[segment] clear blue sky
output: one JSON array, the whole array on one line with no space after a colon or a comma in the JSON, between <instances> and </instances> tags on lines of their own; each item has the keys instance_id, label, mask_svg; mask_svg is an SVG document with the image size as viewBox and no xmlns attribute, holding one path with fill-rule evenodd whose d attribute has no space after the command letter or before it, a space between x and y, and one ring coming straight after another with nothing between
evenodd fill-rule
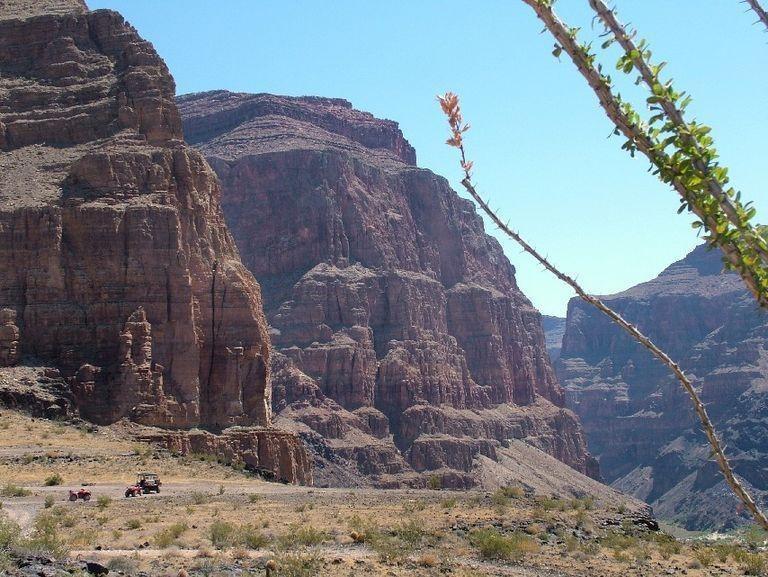
<instances>
[{"instance_id":1,"label":"clear blue sky","mask_svg":"<svg viewBox=\"0 0 768 577\"><path fill-rule=\"evenodd\" d=\"M454 150L445 147L446 128L434 96L449 89L461 95L465 116L473 124L467 143L479 186L497 209L531 242L567 272L574 273L591 293L608 294L651 278L698 243L687 215L676 216L677 197L646 172L647 164L620 151L621 139L607 137L612 128L585 83L564 55L559 63L551 54L553 41L521 0L332 0L88 0L89 7L118 9L155 46L175 76L179 93L214 89L344 97L357 107L396 121L417 151L419 164L449 178L458 190L459 171ZM711 126L724 164L730 167L734 184L759 207L758 219L768 223L768 38L738 0L616 0L621 19L636 24L658 58L668 61L667 73L693 95L692 115ZM505 239L500 239L517 270L519 285L543 313L562 315L571 293ZM561 0L557 6L563 18L594 37L587 0ZM642 95L640 89L627 82L621 93Z\"/></svg>"}]
</instances>

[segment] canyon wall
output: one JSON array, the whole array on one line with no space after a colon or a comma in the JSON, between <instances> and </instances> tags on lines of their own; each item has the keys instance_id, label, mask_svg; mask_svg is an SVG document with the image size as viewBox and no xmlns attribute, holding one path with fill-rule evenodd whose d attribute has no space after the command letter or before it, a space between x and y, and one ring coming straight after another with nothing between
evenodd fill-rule
<instances>
[{"instance_id":1,"label":"canyon wall","mask_svg":"<svg viewBox=\"0 0 768 577\"><path fill-rule=\"evenodd\" d=\"M156 427L183 429L202 427L217 431L234 425L271 427L270 348L259 286L241 262L221 212L219 187L214 174L201 154L183 143L180 117L174 101L175 82L153 48L117 13L105 10L90 12L79 0L8 0L0 5L0 307L0 365L9 366L31 360L55 367L68 382L81 415L100 424L124 418ZM279 442L285 451L303 452L295 435L292 442ZM280 473L278 460L260 464ZM309 472L303 473L290 479L308 481Z\"/></svg>"},{"instance_id":2,"label":"canyon wall","mask_svg":"<svg viewBox=\"0 0 768 577\"><path fill-rule=\"evenodd\" d=\"M178 97L186 139L204 154L222 182L224 214L244 262L261 284L273 345L273 407L280 423L298 430L316 454L316 478L330 484L374 483L379 486L424 483L427 477L437 477L444 486L464 487L477 484L483 459L498 462L510 439L522 439L583 473L598 477L597 467L586 451L579 422L563 405L564 400L547 355L540 315L517 287L514 270L495 239L486 234L472 204L460 198L443 178L416 166L415 153L395 124L354 109L345 100L310 97L297 98L219 91Z\"/></svg>"},{"instance_id":3,"label":"canyon wall","mask_svg":"<svg viewBox=\"0 0 768 577\"><path fill-rule=\"evenodd\" d=\"M709 459L708 446L686 393L661 364L598 312L576 298L569 303L566 330L557 369L570 406L579 414L586 430L591 451L599 458L602 474L613 486L649 502L660 517L674 520L692 529L731 528L749 519L725 484L715 463ZM719 432L738 475L765 504L768 491L768 317L756 305L736 274L724 273L719 253L700 246L652 280L603 299L626 319L635 324L673 357L693 380Z\"/></svg>"}]
</instances>

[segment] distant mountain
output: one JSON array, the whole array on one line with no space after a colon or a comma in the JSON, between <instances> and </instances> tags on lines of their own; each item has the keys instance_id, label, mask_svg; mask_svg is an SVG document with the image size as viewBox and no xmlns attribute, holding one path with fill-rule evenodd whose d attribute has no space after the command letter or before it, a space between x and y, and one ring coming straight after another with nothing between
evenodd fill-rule
<instances>
[{"instance_id":1,"label":"distant mountain","mask_svg":"<svg viewBox=\"0 0 768 577\"><path fill-rule=\"evenodd\" d=\"M521 439L585 474L598 475L574 414L563 407L564 398L546 353L540 315L516 285L515 272L498 242L484 231L482 221L471 203L456 195L444 178L416 166L416 154L395 123L355 109L345 100L316 97L290 97L217 91L178 97L186 138L204 154L222 181L224 213L242 257L261 285L274 349L272 365L273 405L280 424L295 426L316 453L316 481L329 484L422 485L435 475L446 488L498 484L531 464L509 439ZM535 476L577 475L549 458L549 470L536 471Z\"/></svg>"},{"instance_id":2,"label":"distant mountain","mask_svg":"<svg viewBox=\"0 0 768 577\"><path fill-rule=\"evenodd\" d=\"M557 371L571 407L579 414L587 432L590 449L598 457L603 475L611 484L652 504L658 516L679 522L691 529L730 528L747 519L726 485L715 463L708 459L709 449L686 394L666 369L599 312L575 298L569 304L565 335ZM723 272L720 254L700 245L682 260L671 265L656 278L604 299L608 304L638 326L675 358L692 378L727 447L737 473L764 503L768 494L768 315L759 309L737 275Z\"/></svg>"},{"instance_id":3,"label":"distant mountain","mask_svg":"<svg viewBox=\"0 0 768 577\"><path fill-rule=\"evenodd\" d=\"M546 315L542 315L542 326L545 333L545 339L546 347L549 353L551 360L554 361L559 357L562 345L562 340L565 333L566 322L566 318Z\"/></svg>"}]
</instances>

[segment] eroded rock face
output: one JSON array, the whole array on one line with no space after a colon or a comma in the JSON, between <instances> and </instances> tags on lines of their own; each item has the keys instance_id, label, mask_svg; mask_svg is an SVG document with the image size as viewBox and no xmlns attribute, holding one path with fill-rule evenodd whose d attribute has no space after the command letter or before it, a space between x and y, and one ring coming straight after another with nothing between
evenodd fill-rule
<instances>
[{"instance_id":1,"label":"eroded rock face","mask_svg":"<svg viewBox=\"0 0 768 577\"><path fill-rule=\"evenodd\" d=\"M183 143L180 118L174 100L174 82L159 55L115 11L90 12L77 0L8 0L0 8L0 306L17 312L16 323L4 323L0 340L4 364L17 353L9 353L16 332L23 353L56 365L72 384L81 415L104 424L125 417L147 424L183 428L198 426L219 429L234 425L270 425L269 342L258 283L242 264L222 216L217 179L201 154Z\"/></svg>"},{"instance_id":2,"label":"eroded rock face","mask_svg":"<svg viewBox=\"0 0 768 577\"><path fill-rule=\"evenodd\" d=\"M201 430L188 431L148 430L137 436L143 441L162 445L174 453L188 455L192 453L217 455L223 462L243 466L251 470L268 474L270 480L308 485L312 484L311 466L307 453L297 435L272 428L250 427L231 427L219 434L214 434Z\"/></svg>"},{"instance_id":3,"label":"eroded rock face","mask_svg":"<svg viewBox=\"0 0 768 577\"><path fill-rule=\"evenodd\" d=\"M416 471L441 471L448 484L473 484L472 464L479 455L493 455L492 447L509 438L524 438L582 472L597 475L574 416L566 409L545 349L540 315L517 287L513 269L496 240L486 234L473 206L452 191L445 180L415 166L415 154L393 122L379 120L341 100L240 94L219 91L178 98L187 138L203 152L223 183L223 210L245 263L262 285L275 353L273 405L285 427L292 424L323 451L354 463L358 472L388 487ZM417 413L429 410L429 420Z\"/></svg>"},{"instance_id":4,"label":"eroded rock face","mask_svg":"<svg viewBox=\"0 0 768 577\"><path fill-rule=\"evenodd\" d=\"M602 316L575 299L570 304L560 360L557 364L559 377L566 388L569 405L580 415L588 436L590 449L599 457L602 474L614 485L650 503L659 516L673 519L693 529L729 528L746 519L713 462L708 461L709 448L686 394L660 363ZM723 272L719 254L700 246L682 260L670 266L655 279L605 299L609 305L638 326L674 358L692 378L732 458L737 472L764 502L768 493L768 422L765 415L768 398L768 318L743 287L738 275Z\"/></svg>"},{"instance_id":5,"label":"eroded rock face","mask_svg":"<svg viewBox=\"0 0 768 577\"><path fill-rule=\"evenodd\" d=\"M20 332L16 322L16 311L12 309L0 309L0 367L8 367L16 365L20 359L21 353L19 341L20 339Z\"/></svg>"}]
</instances>

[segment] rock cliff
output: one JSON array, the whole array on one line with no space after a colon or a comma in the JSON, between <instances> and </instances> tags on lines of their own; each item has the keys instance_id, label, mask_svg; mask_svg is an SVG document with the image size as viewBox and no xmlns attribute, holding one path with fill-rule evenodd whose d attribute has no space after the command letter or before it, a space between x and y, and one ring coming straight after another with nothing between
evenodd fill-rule
<instances>
[{"instance_id":1,"label":"rock cliff","mask_svg":"<svg viewBox=\"0 0 768 577\"><path fill-rule=\"evenodd\" d=\"M181 429L200 426L216 431L234 425L269 427L272 418L269 377L269 342L258 283L242 264L222 216L217 179L201 154L183 143L180 117L174 101L175 86L169 71L151 46L117 13L104 10L90 12L80 0L4 0L0 6L0 307L0 366L17 364L22 354L55 366L69 383L81 415L102 424L126 418L148 425ZM283 445L303 460L299 441ZM278 469L279 462L260 464Z\"/></svg>"},{"instance_id":2,"label":"rock cliff","mask_svg":"<svg viewBox=\"0 0 768 577\"><path fill-rule=\"evenodd\" d=\"M708 460L709 450L687 397L665 368L598 313L575 299L570 302L561 356L557 364L559 377L566 388L568 403L580 416L588 436L589 447L599 459L602 472L608 482L652 504L658 516L681 522L691 529L730 528L746 518L723 481L715 463ZM700 246L679 262L674 263L653 280L604 298L608 304L645 332L676 359L692 377L726 445L737 473L765 503L768 490L768 316L758 309L737 275L723 272L719 254Z\"/></svg>"},{"instance_id":3,"label":"rock cliff","mask_svg":"<svg viewBox=\"0 0 768 577\"><path fill-rule=\"evenodd\" d=\"M224 214L245 263L260 282L275 351L272 358L274 391L273 406L280 422L300 432L317 457L316 479L333 484L374 483L381 486L424 483L427 476L436 476L447 486L470 486L478 482L481 462L496 462L509 439L522 439L584 473L598 476L574 415L563 407L563 393L556 380L545 347L540 315L517 287L513 269L497 241L487 234L471 203L460 198L442 177L416 167L415 153L395 124L354 109L344 100L309 97L298 98L216 91L178 98L186 139L203 153L222 181Z\"/></svg>"}]
</instances>

